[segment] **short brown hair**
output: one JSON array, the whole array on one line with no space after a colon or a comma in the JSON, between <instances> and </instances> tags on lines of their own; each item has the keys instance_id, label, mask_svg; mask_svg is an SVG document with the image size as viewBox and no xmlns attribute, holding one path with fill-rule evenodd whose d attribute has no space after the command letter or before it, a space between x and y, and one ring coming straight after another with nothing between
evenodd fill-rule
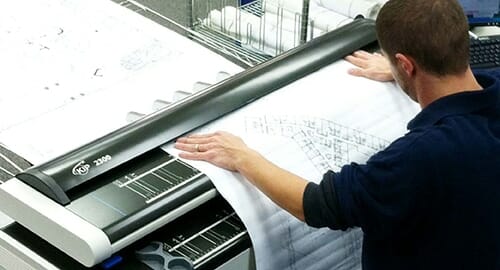
<instances>
[{"instance_id":1,"label":"short brown hair","mask_svg":"<svg viewBox=\"0 0 500 270\"><path fill-rule=\"evenodd\" d=\"M390 61L394 63L396 53L401 53L410 56L426 71L439 76L460 74L467 69L469 61L469 49L468 22L463 10L459 3L455 0L389 0L383 7L378 15L376 25L377 35L380 46L388 56Z\"/></svg>"}]
</instances>

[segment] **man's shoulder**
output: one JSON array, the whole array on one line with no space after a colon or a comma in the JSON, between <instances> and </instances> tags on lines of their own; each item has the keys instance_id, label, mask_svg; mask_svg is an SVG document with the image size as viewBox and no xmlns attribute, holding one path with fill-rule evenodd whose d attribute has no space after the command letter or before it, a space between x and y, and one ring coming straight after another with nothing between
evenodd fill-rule
<instances>
[{"instance_id":1,"label":"man's shoulder","mask_svg":"<svg viewBox=\"0 0 500 270\"><path fill-rule=\"evenodd\" d=\"M493 69L489 71L489 74L499 79L500 79L500 68L495 68L497 69Z\"/></svg>"},{"instance_id":2,"label":"man's shoulder","mask_svg":"<svg viewBox=\"0 0 500 270\"><path fill-rule=\"evenodd\" d=\"M424 146L432 143L445 135L443 133L440 127L436 126L432 126L424 128L419 128L411 130L404 135L394 141L390 146L391 147L397 149L405 149L416 150L420 149Z\"/></svg>"},{"instance_id":3,"label":"man's shoulder","mask_svg":"<svg viewBox=\"0 0 500 270\"><path fill-rule=\"evenodd\" d=\"M433 162L431 156L439 156L440 151L441 152L445 153L454 147L447 138L448 138L450 133L445 128L438 126L433 126L426 128L420 128L410 131L403 136L400 137L391 143L388 147L374 155L370 160L373 161L391 161L396 163L413 161L412 162L426 163Z\"/></svg>"},{"instance_id":4,"label":"man's shoulder","mask_svg":"<svg viewBox=\"0 0 500 270\"><path fill-rule=\"evenodd\" d=\"M500 68L494 68L496 69L480 70L476 70L474 71L474 75L483 75L495 77L496 79L500 80Z\"/></svg>"}]
</instances>

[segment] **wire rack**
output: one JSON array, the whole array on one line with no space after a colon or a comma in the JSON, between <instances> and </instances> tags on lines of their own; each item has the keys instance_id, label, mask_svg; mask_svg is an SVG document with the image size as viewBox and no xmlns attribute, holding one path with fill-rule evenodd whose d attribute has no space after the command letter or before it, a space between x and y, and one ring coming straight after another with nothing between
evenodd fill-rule
<instances>
[{"instance_id":1,"label":"wire rack","mask_svg":"<svg viewBox=\"0 0 500 270\"><path fill-rule=\"evenodd\" d=\"M302 22L307 22L307 12L293 12L282 8L272 3L268 3L264 0L256 0L240 6L240 0L172 0L175 7L163 8L152 5L149 1L139 0L112 0L119 4L145 16L182 34L225 56L244 67L250 67L266 61L279 54L303 43L310 39L304 36L308 26ZM266 17L264 11L272 9L275 14L272 18ZM292 13L292 22L283 15ZM304 0L304 5L307 9L310 0ZM221 16L214 18L214 12L219 12ZM232 12L222 12L231 8ZM244 19L252 18L252 23ZM234 24L232 29L229 24ZM284 29L285 26L292 29Z\"/></svg>"},{"instance_id":2,"label":"wire rack","mask_svg":"<svg viewBox=\"0 0 500 270\"><path fill-rule=\"evenodd\" d=\"M247 46L238 39L227 34L216 30L203 24L201 24L194 27L195 33L190 36L195 40L226 55L234 58L250 67L266 61L272 58L273 56Z\"/></svg>"},{"instance_id":3,"label":"wire rack","mask_svg":"<svg viewBox=\"0 0 500 270\"><path fill-rule=\"evenodd\" d=\"M244 5L239 5L233 1L221 0L207 4L205 0L193 0L193 24L191 28L197 34L192 37L200 42L225 54L235 58L249 66L254 66L303 43L307 40L304 34L307 28L302 22L307 22L307 17L302 13L285 10L281 7L270 4L262 0L257 0ZM265 16L264 10L273 9L274 17ZM285 13L292 14L293 19L285 18Z\"/></svg>"},{"instance_id":4,"label":"wire rack","mask_svg":"<svg viewBox=\"0 0 500 270\"><path fill-rule=\"evenodd\" d=\"M337 5L339 9L344 11L332 12L337 8L318 7L318 3L307 0L256 0L240 6L240 0L174 0L162 1L140 0L112 0L186 36L191 39L202 44L245 68L254 66L323 34L350 22L358 17L375 18L379 8L386 0L360 0L328 1Z\"/></svg>"}]
</instances>

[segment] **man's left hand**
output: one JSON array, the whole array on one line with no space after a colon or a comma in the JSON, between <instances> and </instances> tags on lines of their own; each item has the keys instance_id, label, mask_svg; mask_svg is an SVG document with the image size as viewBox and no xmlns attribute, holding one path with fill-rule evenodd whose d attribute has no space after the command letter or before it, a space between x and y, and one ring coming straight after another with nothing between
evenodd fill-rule
<instances>
[{"instance_id":1,"label":"man's left hand","mask_svg":"<svg viewBox=\"0 0 500 270\"><path fill-rule=\"evenodd\" d=\"M203 160L225 169L233 171L238 171L238 165L241 160L248 156L249 153L253 152L243 141L242 139L228 132L219 131L214 133L206 134L191 135L177 139L174 147L183 151L178 155L182 158L193 160Z\"/></svg>"},{"instance_id":2,"label":"man's left hand","mask_svg":"<svg viewBox=\"0 0 500 270\"><path fill-rule=\"evenodd\" d=\"M360 77L364 77L369 79L383 82L390 81L394 80L390 67L389 61L385 57L378 53L370 53L360 50L355 52L351 55L345 57L345 60L356 66L358 68L353 68L349 70L349 74Z\"/></svg>"}]
</instances>

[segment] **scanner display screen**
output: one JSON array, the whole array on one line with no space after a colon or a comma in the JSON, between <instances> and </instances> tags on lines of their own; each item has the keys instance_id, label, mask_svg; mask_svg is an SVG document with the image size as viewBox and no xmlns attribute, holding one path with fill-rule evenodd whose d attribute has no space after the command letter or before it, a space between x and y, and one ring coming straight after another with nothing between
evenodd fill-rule
<instances>
[{"instance_id":1,"label":"scanner display screen","mask_svg":"<svg viewBox=\"0 0 500 270\"><path fill-rule=\"evenodd\" d=\"M147 155L139 158L100 177L96 182L104 182L106 183L97 188L72 201L66 208L98 227L102 229L127 217L147 207L151 204L190 183L194 181L203 175L200 171L159 149Z\"/></svg>"}]
</instances>

